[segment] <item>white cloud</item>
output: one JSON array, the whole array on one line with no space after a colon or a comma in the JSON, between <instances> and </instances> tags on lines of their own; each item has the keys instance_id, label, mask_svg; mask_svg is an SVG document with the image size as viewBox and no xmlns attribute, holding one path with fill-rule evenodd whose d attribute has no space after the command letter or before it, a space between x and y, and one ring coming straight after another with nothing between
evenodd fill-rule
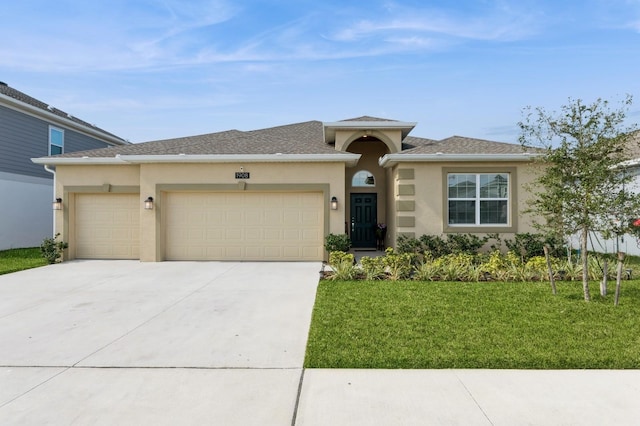
<instances>
[{"instance_id":1,"label":"white cloud","mask_svg":"<svg viewBox=\"0 0 640 426\"><path fill-rule=\"evenodd\" d=\"M377 20L373 19L364 19L349 27L336 31L332 36L333 40L346 42L366 39L389 33L428 33L434 36L454 37L464 39L506 41L519 39L534 33L536 29L534 18L535 13L531 11L523 13L507 8L501 8L487 11L483 16L471 15L467 16L451 13L444 10L430 10L422 9L397 11L392 16Z\"/></svg>"}]
</instances>

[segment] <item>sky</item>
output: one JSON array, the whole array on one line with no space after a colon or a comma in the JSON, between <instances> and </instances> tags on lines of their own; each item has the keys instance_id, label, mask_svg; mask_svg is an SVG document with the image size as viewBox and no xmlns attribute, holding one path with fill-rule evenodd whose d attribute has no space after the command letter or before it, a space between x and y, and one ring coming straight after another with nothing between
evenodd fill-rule
<instances>
[{"instance_id":1,"label":"sky","mask_svg":"<svg viewBox=\"0 0 640 426\"><path fill-rule=\"evenodd\" d=\"M203 0L23 0L4 3L0 15L0 81L134 143L236 129L252 130L313 120L331 122L365 115L418 123L411 135L435 139L456 135L517 143L523 108L530 106L556 111L571 99L622 101L627 94L635 97L627 119L640 123L640 0L499 0L455 1L406 0L388 1L312 0L251 1Z\"/></svg>"}]
</instances>

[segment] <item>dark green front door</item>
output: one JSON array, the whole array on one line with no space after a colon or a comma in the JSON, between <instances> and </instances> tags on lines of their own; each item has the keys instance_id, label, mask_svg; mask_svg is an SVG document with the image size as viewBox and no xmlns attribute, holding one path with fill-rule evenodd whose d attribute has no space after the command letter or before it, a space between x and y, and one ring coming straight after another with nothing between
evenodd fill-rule
<instances>
[{"instance_id":1,"label":"dark green front door","mask_svg":"<svg viewBox=\"0 0 640 426\"><path fill-rule=\"evenodd\" d=\"M351 218L351 240L353 248L376 248L376 241L375 230L377 223L377 194L365 193L367 194L351 194L350 200Z\"/></svg>"}]
</instances>

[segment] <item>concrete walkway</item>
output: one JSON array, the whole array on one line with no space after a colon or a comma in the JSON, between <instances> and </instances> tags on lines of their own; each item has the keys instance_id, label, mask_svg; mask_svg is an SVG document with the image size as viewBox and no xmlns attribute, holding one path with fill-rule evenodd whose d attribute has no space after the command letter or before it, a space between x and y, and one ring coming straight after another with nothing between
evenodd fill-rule
<instances>
[{"instance_id":1,"label":"concrete walkway","mask_svg":"<svg viewBox=\"0 0 640 426\"><path fill-rule=\"evenodd\" d=\"M635 425L640 423L640 370L626 371L400 370L302 370L304 352L318 277L319 263L266 263L170 262L161 263L78 261L0 276L0 425L205 425L604 425Z\"/></svg>"}]
</instances>

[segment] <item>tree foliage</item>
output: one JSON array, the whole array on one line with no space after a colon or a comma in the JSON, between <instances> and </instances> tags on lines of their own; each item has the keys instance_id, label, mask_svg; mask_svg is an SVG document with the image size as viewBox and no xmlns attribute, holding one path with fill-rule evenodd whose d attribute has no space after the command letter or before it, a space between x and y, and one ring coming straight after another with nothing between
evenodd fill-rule
<instances>
[{"instance_id":1,"label":"tree foliage","mask_svg":"<svg viewBox=\"0 0 640 426\"><path fill-rule=\"evenodd\" d=\"M527 107L523 112L523 119L519 124L521 131L520 141L525 149L539 153L540 168L536 180L529 188L533 195L528 210L544 220L535 225L546 233L565 238L571 235L579 234L583 264L583 286L585 300L590 300L588 283L587 244L589 232L596 231L608 235L624 233L630 218L637 216L640 205L637 196L626 189L633 177L625 172L621 164L630 159L628 145L631 141L635 126L625 126L626 114L633 98L627 96L618 108L611 108L608 101L599 99L590 104L577 100L569 99L569 103L561 107L560 112L548 112L544 109Z\"/></svg>"}]
</instances>

